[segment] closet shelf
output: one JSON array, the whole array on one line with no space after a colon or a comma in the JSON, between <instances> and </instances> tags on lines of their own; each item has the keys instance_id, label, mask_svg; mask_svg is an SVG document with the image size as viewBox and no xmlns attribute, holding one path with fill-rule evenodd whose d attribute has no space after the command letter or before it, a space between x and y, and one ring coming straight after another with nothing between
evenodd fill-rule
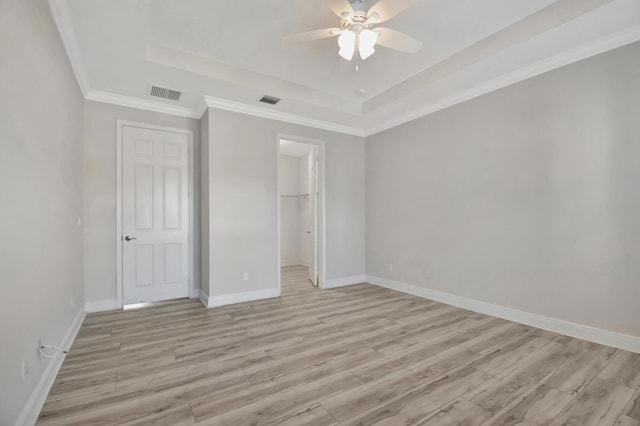
<instances>
[{"instance_id":1,"label":"closet shelf","mask_svg":"<svg viewBox=\"0 0 640 426\"><path fill-rule=\"evenodd\" d=\"M295 198L306 198L310 195L308 194L281 194L282 197Z\"/></svg>"}]
</instances>

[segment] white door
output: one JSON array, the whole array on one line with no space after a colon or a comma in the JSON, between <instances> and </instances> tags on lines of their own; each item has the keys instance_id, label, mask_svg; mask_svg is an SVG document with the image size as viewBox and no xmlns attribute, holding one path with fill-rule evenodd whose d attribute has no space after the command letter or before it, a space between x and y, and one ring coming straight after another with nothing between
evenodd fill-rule
<instances>
[{"instance_id":1,"label":"white door","mask_svg":"<svg viewBox=\"0 0 640 426\"><path fill-rule=\"evenodd\" d=\"M318 245L318 209L319 205L318 200L318 149L316 146L308 157L308 167L309 177L308 182L309 188L309 235L311 239L311 264L309 267L309 278L313 285L318 286L318 258L319 254Z\"/></svg>"},{"instance_id":2,"label":"white door","mask_svg":"<svg viewBox=\"0 0 640 426\"><path fill-rule=\"evenodd\" d=\"M122 231L123 303L127 304L189 297L189 136L184 134L123 125L122 200Z\"/></svg>"}]
</instances>

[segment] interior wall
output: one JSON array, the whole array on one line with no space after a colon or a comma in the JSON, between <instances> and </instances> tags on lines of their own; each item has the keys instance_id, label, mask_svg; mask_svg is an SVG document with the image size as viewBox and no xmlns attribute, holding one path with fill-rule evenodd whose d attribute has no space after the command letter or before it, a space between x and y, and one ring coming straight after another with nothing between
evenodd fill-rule
<instances>
[{"instance_id":1,"label":"interior wall","mask_svg":"<svg viewBox=\"0 0 640 426\"><path fill-rule=\"evenodd\" d=\"M571 322L640 337L640 220L640 144L637 139L640 134L640 43L635 43L542 75L367 138L366 151L367 189L367 274L381 278L411 284Z\"/></svg>"},{"instance_id":2,"label":"interior wall","mask_svg":"<svg viewBox=\"0 0 640 426\"><path fill-rule=\"evenodd\" d=\"M49 364L53 361L38 355L38 340L46 344L60 345L83 308L82 267L82 231L77 222L82 219L82 96L46 2L33 0L5 0L0 3L0 112L0 195L0 269L3 275L0 290L0 424L11 425L15 423ZM23 378L23 361L28 374Z\"/></svg>"},{"instance_id":3,"label":"interior wall","mask_svg":"<svg viewBox=\"0 0 640 426\"><path fill-rule=\"evenodd\" d=\"M210 160L209 168L210 226L210 297L265 290L278 290L277 236L277 175L278 135L283 134L325 141L326 181L326 261L327 279L332 279L364 275L364 245L365 239L364 216L365 201L364 138L352 136L212 108L209 140ZM243 280L243 272L248 272L249 280Z\"/></svg>"},{"instance_id":4,"label":"interior wall","mask_svg":"<svg viewBox=\"0 0 640 426\"><path fill-rule=\"evenodd\" d=\"M208 297L209 291L209 260L210 256L209 243L210 226L209 191L209 143L200 143L200 155L194 163L200 164L200 172L197 176L199 181L200 188L199 192L200 227L200 290L205 294L201 297ZM202 116L200 120L200 141L209 141L209 128L211 122L209 118L210 112L208 108Z\"/></svg>"},{"instance_id":5,"label":"interior wall","mask_svg":"<svg viewBox=\"0 0 640 426\"><path fill-rule=\"evenodd\" d=\"M200 161L200 120L181 117L156 112L85 100L84 106L84 236L84 274L85 294L88 310L114 309L116 305L116 146L117 120L124 120L189 130L194 131L194 195L200 193ZM199 247L199 225L200 218L199 197L196 197L195 222L195 247ZM196 255L194 268L195 280L199 281L200 263Z\"/></svg>"},{"instance_id":6,"label":"interior wall","mask_svg":"<svg viewBox=\"0 0 640 426\"><path fill-rule=\"evenodd\" d=\"M281 214L280 223L281 265L301 265L301 241L300 237L302 216L301 217L304 199L300 198L288 197L285 195L297 195L302 193L300 182L300 158L292 156L280 155L279 162L279 172L278 177L281 197L280 202L280 208Z\"/></svg>"}]
</instances>

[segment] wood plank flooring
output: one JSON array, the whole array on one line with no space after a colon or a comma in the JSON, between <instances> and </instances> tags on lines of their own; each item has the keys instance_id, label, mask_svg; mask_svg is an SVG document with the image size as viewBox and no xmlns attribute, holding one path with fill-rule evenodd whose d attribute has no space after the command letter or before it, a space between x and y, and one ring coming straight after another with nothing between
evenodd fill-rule
<instances>
[{"instance_id":1,"label":"wood plank flooring","mask_svg":"<svg viewBox=\"0 0 640 426\"><path fill-rule=\"evenodd\" d=\"M310 285L303 267L283 267L282 298L206 310L197 300L179 300L139 309L88 315L60 371L37 423L43 425L338 425L606 425L640 426L640 355L590 343L366 284L322 291Z\"/></svg>"}]
</instances>

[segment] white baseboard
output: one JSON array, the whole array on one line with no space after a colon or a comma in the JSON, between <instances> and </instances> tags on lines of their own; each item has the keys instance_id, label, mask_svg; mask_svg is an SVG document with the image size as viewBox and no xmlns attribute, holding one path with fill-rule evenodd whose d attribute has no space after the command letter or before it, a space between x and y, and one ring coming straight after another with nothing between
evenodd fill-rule
<instances>
[{"instance_id":1,"label":"white baseboard","mask_svg":"<svg viewBox=\"0 0 640 426\"><path fill-rule=\"evenodd\" d=\"M200 289L199 295L199 299L201 302L205 307L208 307L208 302L209 296L204 290Z\"/></svg>"},{"instance_id":2,"label":"white baseboard","mask_svg":"<svg viewBox=\"0 0 640 426\"><path fill-rule=\"evenodd\" d=\"M16 423L17 426L27 426L34 425L38 417L65 357L64 355L57 358L50 359L37 384L26 403ZM68 350L71 346L81 326L86 315L85 309L81 309L77 314L67 330L58 347Z\"/></svg>"},{"instance_id":3,"label":"white baseboard","mask_svg":"<svg viewBox=\"0 0 640 426\"><path fill-rule=\"evenodd\" d=\"M105 300L91 302L85 302L85 311L88 313L93 313L121 309L121 305L119 307L116 299L109 299Z\"/></svg>"},{"instance_id":4,"label":"white baseboard","mask_svg":"<svg viewBox=\"0 0 640 426\"><path fill-rule=\"evenodd\" d=\"M324 285L324 289L328 289L346 286L360 284L366 282L367 278L365 275L358 275L356 276L344 277L326 280L325 279Z\"/></svg>"},{"instance_id":5,"label":"white baseboard","mask_svg":"<svg viewBox=\"0 0 640 426\"><path fill-rule=\"evenodd\" d=\"M240 303L266 299L275 298L280 296L280 290L276 287L271 289L267 289L217 296L209 296L205 293L201 291L201 299L202 301L206 300L205 306L208 308L230 305Z\"/></svg>"},{"instance_id":6,"label":"white baseboard","mask_svg":"<svg viewBox=\"0 0 640 426\"><path fill-rule=\"evenodd\" d=\"M374 276L367 276L367 282L380 286L469 310L523 324L572 337L597 343L633 352L640 353L640 337L622 334L615 332L531 313L460 296Z\"/></svg>"}]
</instances>

